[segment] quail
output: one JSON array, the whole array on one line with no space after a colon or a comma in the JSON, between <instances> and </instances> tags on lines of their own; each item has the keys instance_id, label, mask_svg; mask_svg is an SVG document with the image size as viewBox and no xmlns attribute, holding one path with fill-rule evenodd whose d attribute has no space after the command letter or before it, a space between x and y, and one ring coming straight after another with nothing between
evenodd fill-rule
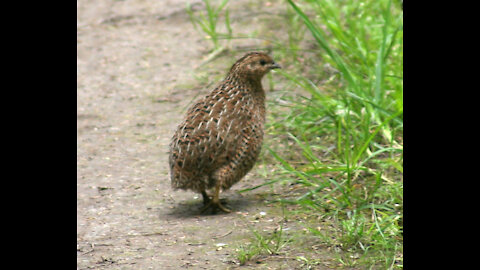
<instances>
[{"instance_id":1,"label":"quail","mask_svg":"<svg viewBox=\"0 0 480 270\"><path fill-rule=\"evenodd\" d=\"M233 64L224 80L206 96L197 101L188 110L183 122L179 125L172 138L169 149L169 160L171 183L173 189L189 190L202 194L204 205L200 212L210 209L215 212L219 209L225 212L231 212L231 210L223 206L219 198L220 190L226 190L239 181L251 170L259 155L263 141L265 117L265 94L260 79L272 69L282 68L269 55L259 52L249 52ZM212 198L208 195L207 190L213 190Z\"/></svg>"}]
</instances>

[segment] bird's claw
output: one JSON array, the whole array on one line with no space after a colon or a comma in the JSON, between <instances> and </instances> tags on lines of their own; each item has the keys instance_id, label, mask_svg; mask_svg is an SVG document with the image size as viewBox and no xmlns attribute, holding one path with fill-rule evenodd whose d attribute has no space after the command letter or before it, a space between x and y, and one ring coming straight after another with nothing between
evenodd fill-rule
<instances>
[{"instance_id":1,"label":"bird's claw","mask_svg":"<svg viewBox=\"0 0 480 270\"><path fill-rule=\"evenodd\" d=\"M229 213L231 212L231 210L223 206L220 202L220 201L215 202L212 200L211 200L201 209L201 213L203 213L208 209L212 209L212 210L215 214L218 208L224 212Z\"/></svg>"}]
</instances>

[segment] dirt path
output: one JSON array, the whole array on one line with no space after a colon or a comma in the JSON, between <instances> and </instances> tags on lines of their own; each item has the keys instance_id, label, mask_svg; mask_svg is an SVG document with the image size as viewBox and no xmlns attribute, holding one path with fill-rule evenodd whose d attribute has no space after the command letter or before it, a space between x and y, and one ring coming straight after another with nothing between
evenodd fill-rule
<instances>
[{"instance_id":1,"label":"dirt path","mask_svg":"<svg viewBox=\"0 0 480 270\"><path fill-rule=\"evenodd\" d=\"M184 9L186 0L140 1L77 0L77 185L77 269L180 269L185 266L194 269L225 269L238 267L234 261L234 242L251 234L245 225L247 219L262 211L268 213L274 211L265 202L260 190L242 195L234 192L261 181L250 174L247 178L221 197L228 198L228 206L236 211L230 214L200 215L201 198L190 192L173 192L170 188L167 157L168 145L172 132L181 119L187 105L198 92L205 93L209 90L180 86L192 81L193 68L201 62L206 45L194 31ZM272 217L270 221L272 226L280 217ZM271 266L265 265L258 269L267 269Z\"/></svg>"}]
</instances>

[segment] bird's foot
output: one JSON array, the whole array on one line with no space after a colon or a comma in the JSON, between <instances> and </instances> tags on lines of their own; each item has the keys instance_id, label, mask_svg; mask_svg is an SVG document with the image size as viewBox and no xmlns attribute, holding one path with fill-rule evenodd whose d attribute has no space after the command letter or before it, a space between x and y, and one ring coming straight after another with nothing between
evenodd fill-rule
<instances>
[{"instance_id":1,"label":"bird's foot","mask_svg":"<svg viewBox=\"0 0 480 270\"><path fill-rule=\"evenodd\" d=\"M202 206L201 213L204 213L207 209L211 209L213 213L216 213L218 209L222 210L223 212L230 213L231 211L231 210L223 206L220 201L215 202L214 200L210 200L203 208Z\"/></svg>"},{"instance_id":2,"label":"bird's foot","mask_svg":"<svg viewBox=\"0 0 480 270\"><path fill-rule=\"evenodd\" d=\"M208 195L205 191L202 191L203 203L205 207L207 205L214 199ZM228 201L224 198L220 199L219 198L221 204L226 204L226 201Z\"/></svg>"}]
</instances>

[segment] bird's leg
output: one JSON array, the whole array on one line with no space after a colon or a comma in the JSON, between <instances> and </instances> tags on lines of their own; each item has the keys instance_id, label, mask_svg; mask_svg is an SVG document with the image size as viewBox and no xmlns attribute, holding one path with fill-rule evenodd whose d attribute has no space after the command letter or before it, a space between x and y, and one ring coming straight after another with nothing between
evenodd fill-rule
<instances>
[{"instance_id":1,"label":"bird's leg","mask_svg":"<svg viewBox=\"0 0 480 270\"><path fill-rule=\"evenodd\" d=\"M213 204L218 208L225 212L230 213L231 211L231 210L226 208L221 204L219 196L220 188L220 181L217 181L216 187L215 188L215 192L213 198Z\"/></svg>"},{"instance_id":2,"label":"bird's leg","mask_svg":"<svg viewBox=\"0 0 480 270\"><path fill-rule=\"evenodd\" d=\"M205 206L209 204L211 200L209 196L208 195L205 190L202 190L201 195L202 193L203 199L203 203Z\"/></svg>"},{"instance_id":3,"label":"bird's leg","mask_svg":"<svg viewBox=\"0 0 480 270\"><path fill-rule=\"evenodd\" d=\"M207 205L204 206L201 210L202 213L206 211L205 210L209 208L213 208L214 210L219 209L230 214L231 210L223 206L220 201L219 196L220 190L220 186L221 182L219 181L217 181L217 183L215 187L215 191L212 198Z\"/></svg>"}]
</instances>

